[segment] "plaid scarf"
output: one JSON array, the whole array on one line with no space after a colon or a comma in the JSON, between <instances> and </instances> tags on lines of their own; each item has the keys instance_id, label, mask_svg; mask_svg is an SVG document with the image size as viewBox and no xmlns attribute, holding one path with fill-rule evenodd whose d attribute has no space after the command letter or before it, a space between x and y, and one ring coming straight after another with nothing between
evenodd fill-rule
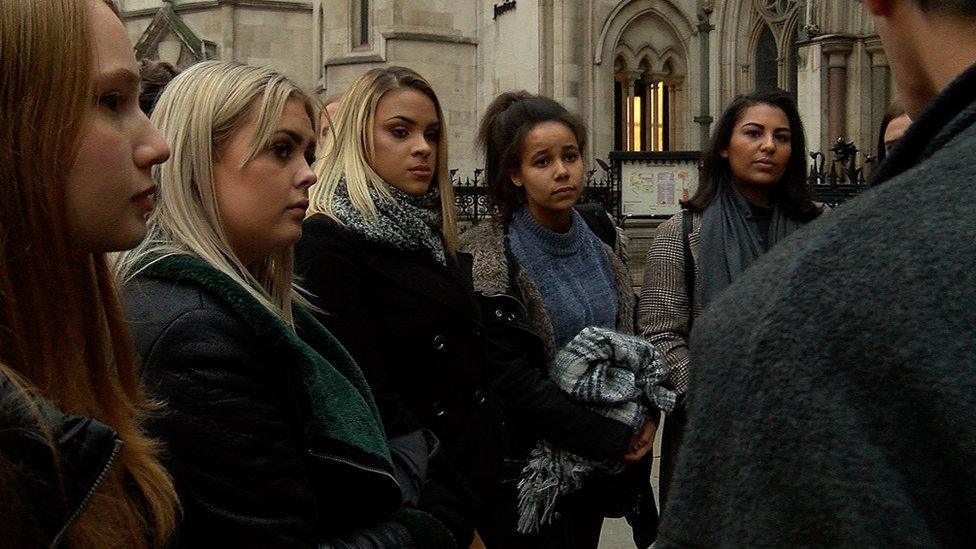
<instances>
[{"instance_id":1,"label":"plaid scarf","mask_svg":"<svg viewBox=\"0 0 976 549\"><path fill-rule=\"evenodd\" d=\"M549 372L550 379L561 389L594 411L637 430L645 423L650 407L671 411L675 402L675 394L660 386L666 375L666 369L655 347L639 337L623 335L605 328L586 327L557 354ZM616 474L623 470L624 464L617 462L596 462L552 446L548 441L540 440L532 452L519 484L519 533L536 533L540 526L552 523L558 496L579 490L584 481L597 473Z\"/></svg>"},{"instance_id":2,"label":"plaid scarf","mask_svg":"<svg viewBox=\"0 0 976 549\"><path fill-rule=\"evenodd\" d=\"M393 200L381 195L372 185L368 186L369 194L380 215L373 219L369 219L353 207L345 184L339 184L336 189L332 202L332 212L338 221L351 230L369 241L387 245L399 250L409 251L428 250L439 263L446 265L444 245L441 236L442 221L440 195L437 186L432 184L428 192L420 196L411 196L392 186L388 186L388 190Z\"/></svg>"}]
</instances>

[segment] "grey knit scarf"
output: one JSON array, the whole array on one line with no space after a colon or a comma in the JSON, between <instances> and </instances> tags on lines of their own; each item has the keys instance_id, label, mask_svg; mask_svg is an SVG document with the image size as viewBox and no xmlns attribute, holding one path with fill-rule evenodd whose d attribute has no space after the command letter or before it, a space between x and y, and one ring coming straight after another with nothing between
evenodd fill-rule
<instances>
[{"instance_id":1,"label":"grey knit scarf","mask_svg":"<svg viewBox=\"0 0 976 549\"><path fill-rule=\"evenodd\" d=\"M599 414L632 427L635 431L643 426L652 407L668 412L672 410L675 402L675 394L659 385L666 376L666 368L654 346L641 338L622 334L601 327L587 327L558 352L549 371L550 380L573 398ZM528 464L519 483L519 533L535 533L542 526L553 521L558 496L579 490L587 479L599 473L614 474L621 472L624 466L621 462L602 462L590 460L551 445L548 441L541 440L530 454Z\"/></svg>"},{"instance_id":2,"label":"grey knit scarf","mask_svg":"<svg viewBox=\"0 0 976 549\"><path fill-rule=\"evenodd\" d=\"M369 194L379 213L375 219L369 219L353 207L345 183L338 185L331 204L333 214L344 226L363 237L368 241L387 245L398 250L408 251L427 250L441 265L446 265L445 251L440 232L442 227L442 217L439 191L436 185L432 185L428 192L420 196L411 196L392 186L387 187L394 200L384 197L373 187L369 186Z\"/></svg>"},{"instance_id":3,"label":"grey knit scarf","mask_svg":"<svg viewBox=\"0 0 976 549\"><path fill-rule=\"evenodd\" d=\"M701 278L701 301L704 308L763 253L756 226L752 221L752 213L747 201L728 178L723 178L715 197L703 213L700 232L701 259L699 267ZM774 208L767 238L767 250L801 226L800 222L785 216L777 203Z\"/></svg>"}]
</instances>

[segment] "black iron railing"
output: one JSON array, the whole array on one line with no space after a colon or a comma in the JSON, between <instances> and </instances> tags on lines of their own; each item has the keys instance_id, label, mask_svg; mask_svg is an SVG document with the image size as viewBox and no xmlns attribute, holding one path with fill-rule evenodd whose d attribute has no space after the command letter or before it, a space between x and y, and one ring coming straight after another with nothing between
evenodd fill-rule
<instances>
[{"instance_id":1,"label":"black iron railing","mask_svg":"<svg viewBox=\"0 0 976 549\"><path fill-rule=\"evenodd\" d=\"M834 155L828 166L826 156L820 152L809 153L812 160L807 181L810 190L817 201L833 206L840 205L866 189L869 176L865 171L872 170L876 159L872 156L860 154L862 164L858 167L859 151L853 142L847 142L839 138L836 143L830 150Z\"/></svg>"},{"instance_id":2,"label":"black iron railing","mask_svg":"<svg viewBox=\"0 0 976 549\"><path fill-rule=\"evenodd\" d=\"M477 222L491 215L491 207L487 198L487 190L481 178L483 169L475 169L470 176L461 176L458 169L450 169L450 175L454 191L459 221L466 222ZM596 164L600 167L585 171L585 187L579 203L600 203L606 211L615 216L619 215L619 186L616 180L615 172L607 162L597 159Z\"/></svg>"},{"instance_id":3,"label":"black iron railing","mask_svg":"<svg viewBox=\"0 0 976 549\"><path fill-rule=\"evenodd\" d=\"M817 201L836 206L854 197L868 187L867 181L876 161L873 156L862 154L853 143L839 139L830 150L832 157L828 164L827 156L820 152L809 153L812 160L807 179L809 189ZM462 176L456 168L450 171L459 218L463 222L477 222L491 215L491 207L482 178L483 169L474 169L470 175ZM609 163L601 159L595 159L596 167L585 171L585 187L579 203L600 203L604 209L616 218L620 219L620 183L617 178L617 173Z\"/></svg>"}]
</instances>

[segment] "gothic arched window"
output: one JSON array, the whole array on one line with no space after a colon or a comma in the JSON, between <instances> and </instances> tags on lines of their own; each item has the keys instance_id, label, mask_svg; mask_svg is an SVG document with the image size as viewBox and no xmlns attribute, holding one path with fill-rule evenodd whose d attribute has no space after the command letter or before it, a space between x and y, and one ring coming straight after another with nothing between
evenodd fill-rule
<instances>
[{"instance_id":1,"label":"gothic arched window","mask_svg":"<svg viewBox=\"0 0 976 549\"><path fill-rule=\"evenodd\" d=\"M671 124L670 115L673 87L661 77L654 77L646 72L637 77L633 75L639 71L623 72L617 75L614 91L615 149L627 151L665 151L670 149L671 135Z\"/></svg>"},{"instance_id":2,"label":"gothic arched window","mask_svg":"<svg viewBox=\"0 0 976 549\"><path fill-rule=\"evenodd\" d=\"M353 47L367 46L369 43L369 0L359 0L353 5L358 4L358 9L354 10L352 26L353 42Z\"/></svg>"},{"instance_id":3,"label":"gothic arched window","mask_svg":"<svg viewBox=\"0 0 976 549\"><path fill-rule=\"evenodd\" d=\"M755 65L756 67L756 79L755 86L757 90L764 90L777 88L779 86L778 63L778 50L775 38L771 30L768 25L764 25L757 44Z\"/></svg>"}]
</instances>

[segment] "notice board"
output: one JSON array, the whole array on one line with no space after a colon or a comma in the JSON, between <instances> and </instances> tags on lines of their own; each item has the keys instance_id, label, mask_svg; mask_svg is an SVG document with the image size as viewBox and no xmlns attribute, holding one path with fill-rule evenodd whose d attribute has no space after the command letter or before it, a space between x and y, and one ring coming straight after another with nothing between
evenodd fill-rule
<instances>
[{"instance_id":1,"label":"notice board","mask_svg":"<svg viewBox=\"0 0 976 549\"><path fill-rule=\"evenodd\" d=\"M682 151L680 152L611 152L610 157L620 182L619 211L623 217L669 217L682 210L679 201L689 199L698 188L701 153L697 151Z\"/></svg>"}]
</instances>

